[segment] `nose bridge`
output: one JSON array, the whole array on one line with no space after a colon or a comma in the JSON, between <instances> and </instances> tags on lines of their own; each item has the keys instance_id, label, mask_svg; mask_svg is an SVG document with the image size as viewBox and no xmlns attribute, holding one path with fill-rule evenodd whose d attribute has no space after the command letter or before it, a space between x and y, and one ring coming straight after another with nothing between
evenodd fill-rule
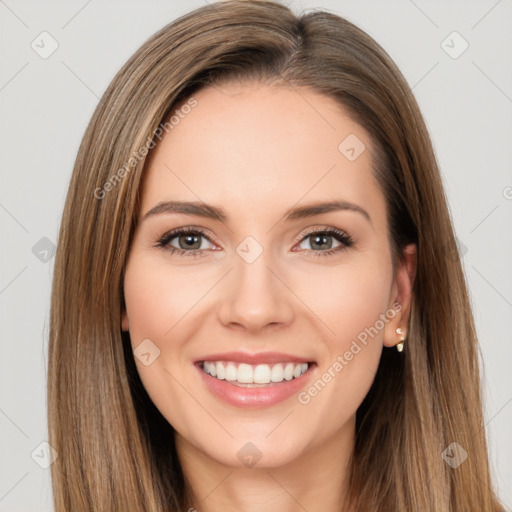
<instances>
[{"instance_id":1,"label":"nose bridge","mask_svg":"<svg viewBox=\"0 0 512 512\"><path fill-rule=\"evenodd\" d=\"M234 268L231 274L228 289L222 300L223 302L220 309L220 318L225 325L234 323L242 325L248 330L258 330L269 324L286 324L291 321L293 308L291 295L284 284L276 276L279 272L271 248L265 247L252 237L246 237L237 247L233 259Z\"/></svg>"}]
</instances>

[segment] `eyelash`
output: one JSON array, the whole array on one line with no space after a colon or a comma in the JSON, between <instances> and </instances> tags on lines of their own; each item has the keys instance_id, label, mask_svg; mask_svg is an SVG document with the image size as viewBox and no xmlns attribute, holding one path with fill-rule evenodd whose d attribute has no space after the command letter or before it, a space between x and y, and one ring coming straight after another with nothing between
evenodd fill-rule
<instances>
[{"instance_id":1,"label":"eyelash","mask_svg":"<svg viewBox=\"0 0 512 512\"><path fill-rule=\"evenodd\" d=\"M354 240L345 232L332 227L321 230L316 229L308 231L304 231L297 237L296 241L301 242L309 236L316 235L314 234L331 236L343 245L338 247L324 251L315 251L310 249L306 251L313 253L314 256L328 256L342 251L354 245ZM178 252L180 256L203 256L204 250L198 249L189 251L169 246L170 241L182 234L193 234L200 235L207 239L209 242L213 243L209 236L202 229L198 228L182 227L184 228L178 228L164 234L154 246L160 248L170 251L171 254Z\"/></svg>"}]
</instances>

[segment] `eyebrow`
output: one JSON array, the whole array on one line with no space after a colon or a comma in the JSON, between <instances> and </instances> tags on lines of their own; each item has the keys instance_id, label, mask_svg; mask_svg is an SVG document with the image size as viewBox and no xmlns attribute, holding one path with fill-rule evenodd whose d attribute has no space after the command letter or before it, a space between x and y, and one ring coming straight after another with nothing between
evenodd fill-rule
<instances>
[{"instance_id":1,"label":"eyebrow","mask_svg":"<svg viewBox=\"0 0 512 512\"><path fill-rule=\"evenodd\" d=\"M228 216L222 208L201 202L175 201L165 201L159 203L143 215L143 220L155 215L162 214L183 214L216 220L225 223L228 221ZM351 211L359 213L367 220L371 223L371 218L367 211L358 205L347 201L339 200L324 202L319 202L291 208L283 216L285 221L289 221L301 219L336 211Z\"/></svg>"}]
</instances>

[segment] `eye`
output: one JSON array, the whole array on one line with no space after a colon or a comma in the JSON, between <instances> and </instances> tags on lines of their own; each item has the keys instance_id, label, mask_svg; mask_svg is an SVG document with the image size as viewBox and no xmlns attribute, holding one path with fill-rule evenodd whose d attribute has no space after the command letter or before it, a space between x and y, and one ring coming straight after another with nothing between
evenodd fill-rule
<instances>
[{"instance_id":1,"label":"eye","mask_svg":"<svg viewBox=\"0 0 512 512\"><path fill-rule=\"evenodd\" d=\"M172 255L176 253L182 256L204 256L207 249L217 250L208 247L208 243L213 244L210 236L200 228L184 227L175 229L164 234L157 242L154 246L170 251ZM301 241L299 248L304 250L314 256L329 255L340 252L354 244L352 239L346 232L333 228L328 228L320 230L316 227L315 229L302 232L297 239ZM309 244L311 248L304 247L304 244ZM291 249L296 253L297 249Z\"/></svg>"},{"instance_id":2,"label":"eye","mask_svg":"<svg viewBox=\"0 0 512 512\"><path fill-rule=\"evenodd\" d=\"M301 248L306 250L315 256L320 256L331 255L344 250L354 244L353 239L346 233L335 228L328 228L320 230L316 229L300 233L298 238L302 241L299 246ZM311 249L304 247L304 244L309 245Z\"/></svg>"},{"instance_id":3,"label":"eye","mask_svg":"<svg viewBox=\"0 0 512 512\"><path fill-rule=\"evenodd\" d=\"M156 246L170 251L172 254L177 253L180 255L192 256L203 255L204 250L209 249L208 242L212 244L210 238L202 229L186 227L184 228L178 228L164 234L156 244Z\"/></svg>"}]
</instances>

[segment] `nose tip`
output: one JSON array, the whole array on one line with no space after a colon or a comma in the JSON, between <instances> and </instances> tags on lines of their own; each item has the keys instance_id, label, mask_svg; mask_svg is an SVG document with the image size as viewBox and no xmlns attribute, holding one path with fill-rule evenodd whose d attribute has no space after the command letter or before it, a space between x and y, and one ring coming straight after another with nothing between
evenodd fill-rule
<instances>
[{"instance_id":1,"label":"nose tip","mask_svg":"<svg viewBox=\"0 0 512 512\"><path fill-rule=\"evenodd\" d=\"M252 241L246 240L245 244L241 247L247 251L235 263L235 267L227 279L219 313L220 321L225 325L242 327L249 331L254 332L264 329L275 328L281 325L289 325L293 317L293 309L290 301L292 297L289 291L270 266L262 252L254 259L257 248ZM252 263L248 263L247 255L251 256Z\"/></svg>"}]
</instances>

